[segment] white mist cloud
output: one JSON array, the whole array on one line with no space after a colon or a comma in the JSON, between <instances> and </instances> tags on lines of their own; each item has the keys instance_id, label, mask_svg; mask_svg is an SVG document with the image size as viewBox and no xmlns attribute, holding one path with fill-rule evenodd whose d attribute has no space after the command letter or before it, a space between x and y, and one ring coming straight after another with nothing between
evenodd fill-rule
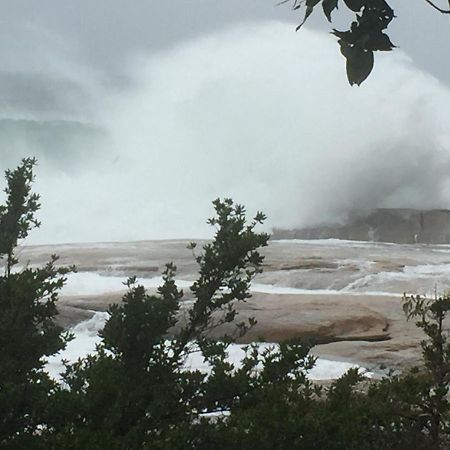
<instances>
[{"instance_id":1,"label":"white mist cloud","mask_svg":"<svg viewBox=\"0 0 450 450\"><path fill-rule=\"evenodd\" d=\"M82 169L57 171L44 163L39 166L37 188L43 195L42 227L29 242L43 242L150 239L174 237L201 237L209 232L204 220L211 215L211 199L230 196L253 211L262 210L268 215L270 226L293 227L333 220L344 220L349 210L382 207L450 207L450 128L450 91L432 77L415 68L407 57L399 51L377 57L374 73L360 88L350 88L345 80L344 63L333 37L304 29L295 35L290 24L273 23L249 24L203 37L157 55L141 55L130 70L134 81L132 86L101 101L97 106L97 121L107 133L95 158L87 159Z\"/></svg>"}]
</instances>

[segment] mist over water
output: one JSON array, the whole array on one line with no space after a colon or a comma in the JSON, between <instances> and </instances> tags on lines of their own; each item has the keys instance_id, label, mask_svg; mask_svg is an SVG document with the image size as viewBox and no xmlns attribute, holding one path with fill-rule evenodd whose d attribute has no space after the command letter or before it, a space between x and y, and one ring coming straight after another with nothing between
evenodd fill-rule
<instances>
[{"instance_id":1,"label":"mist over water","mask_svg":"<svg viewBox=\"0 0 450 450\"><path fill-rule=\"evenodd\" d=\"M449 88L414 67L406 55L397 50L391 54L377 56L373 75L359 88L349 88L345 78L344 63L333 37L305 29L295 35L292 24L270 22L263 24L249 24L202 37L160 54L140 55L131 62L128 71L131 82L119 89L100 88L98 79L87 80L86 71L82 72L82 87L89 86L89 107L84 117L82 103L78 104L76 118L59 122L57 112L50 122L36 114L23 120L18 113L0 120L2 148L1 168L11 167L21 156L36 155L39 159L36 188L42 195L41 228L30 237L29 243L126 240L208 236L209 230L204 220L212 214L211 201L215 198L229 196L248 207L249 212L263 211L269 216L269 226L292 227L330 221L344 221L350 210L382 207L450 208L450 93Z\"/></svg>"}]
</instances>

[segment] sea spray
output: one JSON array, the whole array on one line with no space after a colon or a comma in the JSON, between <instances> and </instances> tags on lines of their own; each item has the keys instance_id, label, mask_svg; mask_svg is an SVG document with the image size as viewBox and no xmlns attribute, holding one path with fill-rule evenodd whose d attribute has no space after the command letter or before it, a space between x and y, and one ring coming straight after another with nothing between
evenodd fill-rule
<instances>
[{"instance_id":1,"label":"sea spray","mask_svg":"<svg viewBox=\"0 0 450 450\"><path fill-rule=\"evenodd\" d=\"M96 241L208 236L209 230L203 222L211 213L210 201L217 197L229 196L246 205L250 211L263 210L267 215L271 226L290 227L346 219L349 210L383 207L450 207L449 174L450 163L449 142L450 90L431 76L417 69L401 50L377 58L377 69L362 89L348 87L334 37L306 29L298 36L293 33L292 24L268 23L247 24L201 36L159 53L142 54L127 68L130 82L120 90L95 89L97 81L91 83L96 94L85 121L101 133L92 141L88 138L79 143L80 151L74 153L71 139L55 147L50 139L46 144L50 149L39 165L36 184L43 198L42 218L43 226L33 237L34 242ZM43 156L37 142L27 142L20 151ZM93 148L89 155L82 148Z\"/></svg>"}]
</instances>

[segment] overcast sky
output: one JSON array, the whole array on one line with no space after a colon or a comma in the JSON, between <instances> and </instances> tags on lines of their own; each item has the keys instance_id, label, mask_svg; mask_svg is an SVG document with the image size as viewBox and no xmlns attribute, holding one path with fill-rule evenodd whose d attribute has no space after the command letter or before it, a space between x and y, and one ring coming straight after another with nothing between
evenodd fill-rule
<instances>
[{"instance_id":1,"label":"overcast sky","mask_svg":"<svg viewBox=\"0 0 450 450\"><path fill-rule=\"evenodd\" d=\"M200 34L220 29L239 22L268 20L269 19L289 21L293 23L292 40L299 40L303 35L294 32L294 24L300 20L300 13L292 11L288 5L276 6L276 0L81 0L74 1L68 0L0 0L0 7L0 49L4 70L26 69L30 66L39 64L33 60L40 54L35 52L38 46L47 46L57 48L70 59L74 58L91 68L104 72L112 78L124 75L123 69L129 59L139 52L155 52ZM446 83L450 80L450 24L448 16L442 16L427 5L424 0L392 0L392 4L398 17L390 27L393 41L414 59L419 66L426 69ZM329 27L320 10L312 16L309 26L318 27L327 32Z\"/></svg>"}]
</instances>

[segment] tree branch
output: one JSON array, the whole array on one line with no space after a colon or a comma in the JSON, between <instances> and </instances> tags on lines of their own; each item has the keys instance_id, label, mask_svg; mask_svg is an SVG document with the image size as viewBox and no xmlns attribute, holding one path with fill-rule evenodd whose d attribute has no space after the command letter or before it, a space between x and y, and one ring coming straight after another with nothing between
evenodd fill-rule
<instances>
[{"instance_id":1,"label":"tree branch","mask_svg":"<svg viewBox=\"0 0 450 450\"><path fill-rule=\"evenodd\" d=\"M424 0L435 9L441 13L444 14L450 14L450 9L443 9L434 4L431 0ZM450 2L449 3L450 5Z\"/></svg>"}]
</instances>

